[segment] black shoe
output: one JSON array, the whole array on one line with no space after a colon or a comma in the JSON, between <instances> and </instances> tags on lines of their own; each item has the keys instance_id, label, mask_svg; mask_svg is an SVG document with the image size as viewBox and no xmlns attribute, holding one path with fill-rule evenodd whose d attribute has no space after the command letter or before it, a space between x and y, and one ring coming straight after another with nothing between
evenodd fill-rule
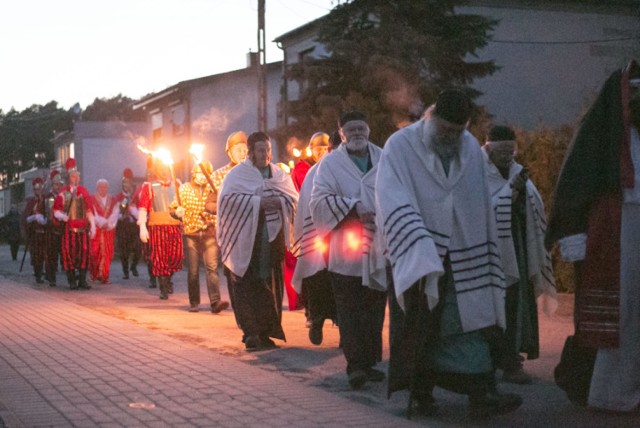
<instances>
[{"instance_id":1,"label":"black shoe","mask_svg":"<svg viewBox=\"0 0 640 428\"><path fill-rule=\"evenodd\" d=\"M478 400L470 400L469 415L471 419L478 420L485 420L493 416L506 414L517 410L522 404L522 399L519 395L513 394L506 394L488 393L485 397Z\"/></svg>"},{"instance_id":2,"label":"black shoe","mask_svg":"<svg viewBox=\"0 0 640 428\"><path fill-rule=\"evenodd\" d=\"M355 370L350 373L348 377L349 383L352 389L360 389L367 382L368 378L366 373L362 370Z\"/></svg>"},{"instance_id":3,"label":"black shoe","mask_svg":"<svg viewBox=\"0 0 640 428\"><path fill-rule=\"evenodd\" d=\"M166 294L161 293L159 297L159 299L163 300L167 300L168 299L168 295Z\"/></svg>"},{"instance_id":4,"label":"black shoe","mask_svg":"<svg viewBox=\"0 0 640 428\"><path fill-rule=\"evenodd\" d=\"M412 403L411 405L413 410L418 414L424 416L432 417L438 415L439 409L437 405L435 404L435 400L432 395L419 395L414 399L415 405Z\"/></svg>"},{"instance_id":5,"label":"black shoe","mask_svg":"<svg viewBox=\"0 0 640 428\"><path fill-rule=\"evenodd\" d=\"M260 343L259 337L254 335L253 336L249 336L244 340L246 351L250 352L257 351L259 347Z\"/></svg>"},{"instance_id":6,"label":"black shoe","mask_svg":"<svg viewBox=\"0 0 640 428\"><path fill-rule=\"evenodd\" d=\"M197 305L191 305L189 309L189 312L195 313L199 312L199 306Z\"/></svg>"},{"instance_id":7,"label":"black shoe","mask_svg":"<svg viewBox=\"0 0 640 428\"><path fill-rule=\"evenodd\" d=\"M43 284L45 281L40 277L42 276L36 276L36 283L39 284Z\"/></svg>"},{"instance_id":8,"label":"black shoe","mask_svg":"<svg viewBox=\"0 0 640 428\"><path fill-rule=\"evenodd\" d=\"M314 321L309 329L308 335L311 343L315 345L321 345L323 338L323 329L324 319L319 321Z\"/></svg>"},{"instance_id":9,"label":"black shoe","mask_svg":"<svg viewBox=\"0 0 640 428\"><path fill-rule=\"evenodd\" d=\"M381 371L373 368L368 368L370 369L365 370L365 372L367 376L367 380L373 382L382 382L386 378L385 373Z\"/></svg>"},{"instance_id":10,"label":"black shoe","mask_svg":"<svg viewBox=\"0 0 640 428\"><path fill-rule=\"evenodd\" d=\"M138 277L139 275L137 269L138 268L132 267L131 270L131 272L134 277Z\"/></svg>"},{"instance_id":11,"label":"black shoe","mask_svg":"<svg viewBox=\"0 0 640 428\"><path fill-rule=\"evenodd\" d=\"M52 281L54 282L50 282L49 285L51 287L55 287L57 286L56 282Z\"/></svg>"},{"instance_id":12,"label":"black shoe","mask_svg":"<svg viewBox=\"0 0 640 428\"><path fill-rule=\"evenodd\" d=\"M129 279L129 277L128 273L126 273L123 275L123 279Z\"/></svg>"},{"instance_id":13,"label":"black shoe","mask_svg":"<svg viewBox=\"0 0 640 428\"><path fill-rule=\"evenodd\" d=\"M277 349L278 347L274 341L268 337L261 337L260 340L259 349L264 350L273 349Z\"/></svg>"},{"instance_id":14,"label":"black shoe","mask_svg":"<svg viewBox=\"0 0 640 428\"><path fill-rule=\"evenodd\" d=\"M221 300L211 305L211 312L215 314L216 314L221 312L225 310L229 307L229 302Z\"/></svg>"}]
</instances>

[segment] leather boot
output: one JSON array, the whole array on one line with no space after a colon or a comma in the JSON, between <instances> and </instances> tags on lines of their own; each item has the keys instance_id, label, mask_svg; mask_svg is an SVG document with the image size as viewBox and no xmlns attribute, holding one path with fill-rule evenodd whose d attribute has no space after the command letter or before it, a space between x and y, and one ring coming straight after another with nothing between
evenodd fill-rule
<instances>
[{"instance_id":1,"label":"leather boot","mask_svg":"<svg viewBox=\"0 0 640 428\"><path fill-rule=\"evenodd\" d=\"M158 297L163 300L164 300L168 299L169 287L169 277L167 276L160 276L159 279L160 296Z\"/></svg>"},{"instance_id":2,"label":"leather boot","mask_svg":"<svg viewBox=\"0 0 640 428\"><path fill-rule=\"evenodd\" d=\"M149 288L157 288L158 284L157 286L158 281L158 277L151 275L150 277L150 281Z\"/></svg>"},{"instance_id":3,"label":"leather boot","mask_svg":"<svg viewBox=\"0 0 640 428\"><path fill-rule=\"evenodd\" d=\"M79 288L76 282L75 271L73 270L67 270L66 273L68 281L69 286L71 290L75 290Z\"/></svg>"},{"instance_id":4,"label":"leather boot","mask_svg":"<svg viewBox=\"0 0 640 428\"><path fill-rule=\"evenodd\" d=\"M87 272L86 269L82 269L80 270L79 271L78 284L79 288L86 289L91 289L91 286L87 283L86 276Z\"/></svg>"}]
</instances>

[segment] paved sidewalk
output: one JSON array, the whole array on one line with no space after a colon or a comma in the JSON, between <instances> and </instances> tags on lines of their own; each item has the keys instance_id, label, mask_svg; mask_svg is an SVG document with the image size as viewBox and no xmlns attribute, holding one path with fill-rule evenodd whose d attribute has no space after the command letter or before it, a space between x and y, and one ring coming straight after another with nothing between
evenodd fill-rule
<instances>
[{"instance_id":1,"label":"paved sidewalk","mask_svg":"<svg viewBox=\"0 0 640 428\"><path fill-rule=\"evenodd\" d=\"M28 286L4 279L0 288L0 415L7 427L126 426L212 426L233 427L256 426L411 426L409 421L301 384L230 358L168 337L35 290Z\"/></svg>"}]
</instances>

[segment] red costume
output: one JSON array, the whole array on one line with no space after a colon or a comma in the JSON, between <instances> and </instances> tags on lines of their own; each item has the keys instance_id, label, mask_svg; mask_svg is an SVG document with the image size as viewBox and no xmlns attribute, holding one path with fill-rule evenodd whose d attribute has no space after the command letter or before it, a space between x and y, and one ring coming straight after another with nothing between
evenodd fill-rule
<instances>
[{"instance_id":1,"label":"red costume","mask_svg":"<svg viewBox=\"0 0 640 428\"><path fill-rule=\"evenodd\" d=\"M30 253L31 263L37 283L40 284L44 282L42 278L46 257L46 210L45 199L41 192L43 185L43 179L37 178L32 181L35 195L27 199L25 209L22 216L23 222L25 229Z\"/></svg>"},{"instance_id":2,"label":"red costume","mask_svg":"<svg viewBox=\"0 0 640 428\"><path fill-rule=\"evenodd\" d=\"M105 284L109 283L110 264L114 254L115 230L118 214L116 204L116 200L113 196L108 194L103 198L97 193L91 196L96 226L96 235L91 239L90 260L90 278L93 280L98 280Z\"/></svg>"},{"instance_id":3,"label":"red costume","mask_svg":"<svg viewBox=\"0 0 640 428\"><path fill-rule=\"evenodd\" d=\"M61 246L62 234L64 227L53 215L53 208L55 200L63 183L59 171L55 170L50 173L50 180L52 188L51 192L45 197L47 223L46 228L46 254L45 267L46 277L49 282L50 286L56 286L56 274L61 257Z\"/></svg>"},{"instance_id":4,"label":"red costume","mask_svg":"<svg viewBox=\"0 0 640 428\"><path fill-rule=\"evenodd\" d=\"M148 164L147 175L159 179L145 182L140 189L138 210L139 216L138 220L141 241L148 244L147 249L147 262L150 266L150 272L153 277L158 277L160 285L160 298L165 300L172 291L170 281L172 274L182 269L184 254L182 235L181 222L170 215L169 206L175 195L175 189L171 186L171 182L163 179L166 173L151 157Z\"/></svg>"},{"instance_id":5,"label":"red costume","mask_svg":"<svg viewBox=\"0 0 640 428\"><path fill-rule=\"evenodd\" d=\"M62 188L60 194L55 198L53 209L55 218L65 223L64 231L62 237L62 261L71 289L83 288L87 289L91 288L86 281L86 271L89 267L90 247L90 234L95 233L95 226L92 213L93 209L91 196L87 189L79 184L79 174L75 166L74 158L69 158L65 164L70 177L70 184Z\"/></svg>"}]
</instances>

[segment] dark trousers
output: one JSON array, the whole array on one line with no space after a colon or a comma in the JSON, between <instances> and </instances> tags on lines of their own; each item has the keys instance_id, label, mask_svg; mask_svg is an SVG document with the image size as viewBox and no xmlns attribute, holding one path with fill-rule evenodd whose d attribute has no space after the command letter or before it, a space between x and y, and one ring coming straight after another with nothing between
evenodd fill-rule
<instances>
[{"instance_id":1,"label":"dark trousers","mask_svg":"<svg viewBox=\"0 0 640 428\"><path fill-rule=\"evenodd\" d=\"M333 291L335 298L341 340L343 352L347 361L347 375L356 370L365 370L374 366L382 357L382 330L384 321L386 302L386 293L363 286L361 277L347 276L331 272L330 274Z\"/></svg>"},{"instance_id":2,"label":"dark trousers","mask_svg":"<svg viewBox=\"0 0 640 428\"><path fill-rule=\"evenodd\" d=\"M130 269L135 271L140 258L141 250L139 236L139 227L136 223L126 220L120 220L116 227L116 236L117 248L122 266L123 274L128 275Z\"/></svg>"},{"instance_id":3,"label":"dark trousers","mask_svg":"<svg viewBox=\"0 0 640 428\"><path fill-rule=\"evenodd\" d=\"M196 234L185 235L186 252L188 267L188 290L189 300L191 305L200 305L200 299L199 267L201 258L204 265L206 273L206 281L210 304L213 306L220 300L220 294L218 268L218 254L219 250L215 236L213 232L201 232Z\"/></svg>"},{"instance_id":4,"label":"dark trousers","mask_svg":"<svg viewBox=\"0 0 640 428\"><path fill-rule=\"evenodd\" d=\"M13 261L17 260L19 247L20 245L20 241L18 240L10 240L9 243L12 259Z\"/></svg>"},{"instance_id":5,"label":"dark trousers","mask_svg":"<svg viewBox=\"0 0 640 428\"><path fill-rule=\"evenodd\" d=\"M53 283L56 281L56 273L61 260L62 230L56 230L50 229L47 234L47 257L45 266L46 276L47 280Z\"/></svg>"},{"instance_id":6,"label":"dark trousers","mask_svg":"<svg viewBox=\"0 0 640 428\"><path fill-rule=\"evenodd\" d=\"M329 273L326 269L302 280L302 294L305 305L308 311L308 317L311 321L320 322L329 319L335 322L337 317L336 312L336 304L330 277Z\"/></svg>"}]
</instances>

